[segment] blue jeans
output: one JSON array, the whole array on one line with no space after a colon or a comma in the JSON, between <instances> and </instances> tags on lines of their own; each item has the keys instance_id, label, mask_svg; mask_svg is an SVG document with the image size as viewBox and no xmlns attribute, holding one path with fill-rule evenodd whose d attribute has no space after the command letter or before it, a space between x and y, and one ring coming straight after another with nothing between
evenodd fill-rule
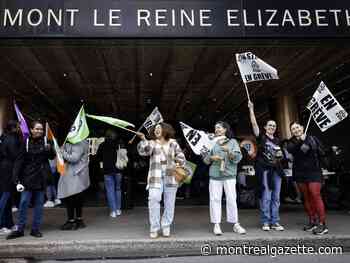
<instances>
[{"instance_id":1,"label":"blue jeans","mask_svg":"<svg viewBox=\"0 0 350 263\"><path fill-rule=\"evenodd\" d=\"M104 176L105 180L105 187L107 195L108 206L112 212L121 209L121 184L122 174L120 173L117 173L113 174L108 174Z\"/></svg>"},{"instance_id":2,"label":"blue jeans","mask_svg":"<svg viewBox=\"0 0 350 263\"><path fill-rule=\"evenodd\" d=\"M32 196L34 197L33 221L32 226L32 231L39 231L42 220L43 212L43 207L45 194L44 191L25 191L21 193L21 198L19 207L18 222L18 231L24 231L25 226L27 218L27 212Z\"/></svg>"},{"instance_id":3,"label":"blue jeans","mask_svg":"<svg viewBox=\"0 0 350 263\"><path fill-rule=\"evenodd\" d=\"M48 185L46 189L47 199L49 201L55 201L55 200L57 196L56 186L54 185Z\"/></svg>"},{"instance_id":4,"label":"blue jeans","mask_svg":"<svg viewBox=\"0 0 350 263\"><path fill-rule=\"evenodd\" d=\"M279 216L280 198L281 184L282 178L274 171L272 177L273 175L272 181L274 190L269 189L268 181L267 176L267 171L265 170L262 175L263 176L262 180L263 186L262 195L260 201L261 223L264 224L273 224L278 223L280 219Z\"/></svg>"},{"instance_id":5,"label":"blue jeans","mask_svg":"<svg viewBox=\"0 0 350 263\"><path fill-rule=\"evenodd\" d=\"M0 199L0 223L4 223L2 222L4 217L5 211L5 209L10 198L10 192L1 192Z\"/></svg>"},{"instance_id":6,"label":"blue jeans","mask_svg":"<svg viewBox=\"0 0 350 263\"><path fill-rule=\"evenodd\" d=\"M150 187L148 190L149 194L148 199L149 219L150 223L150 232L154 232L159 231L161 227L163 228L170 227L173 222L174 216L176 197L177 189L179 188L172 186L167 186L164 182L164 173L161 183L161 188L154 188ZM162 199L163 194L164 209L162 219L160 213L160 203Z\"/></svg>"}]
</instances>

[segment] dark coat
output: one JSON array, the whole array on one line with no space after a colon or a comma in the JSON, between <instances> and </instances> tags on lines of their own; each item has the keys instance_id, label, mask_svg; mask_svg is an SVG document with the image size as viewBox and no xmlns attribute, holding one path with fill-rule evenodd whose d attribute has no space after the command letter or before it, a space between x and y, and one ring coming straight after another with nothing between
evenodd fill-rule
<instances>
[{"instance_id":1,"label":"dark coat","mask_svg":"<svg viewBox=\"0 0 350 263\"><path fill-rule=\"evenodd\" d=\"M321 182L321 159L323 154L324 154L322 145L315 137L308 135L305 139L305 141L299 140L293 137L288 141L287 148L288 152L293 155L293 177L295 181L300 183L311 182Z\"/></svg>"},{"instance_id":2,"label":"dark coat","mask_svg":"<svg viewBox=\"0 0 350 263\"><path fill-rule=\"evenodd\" d=\"M55 159L55 154L52 142L49 141L45 146L44 138L35 139L29 138L28 141L23 143L21 149L20 153L17 158L15 162L14 169L14 179L24 185L25 190L32 191L42 191L46 189L47 183L47 179L51 172L48 159Z\"/></svg>"},{"instance_id":3,"label":"dark coat","mask_svg":"<svg viewBox=\"0 0 350 263\"><path fill-rule=\"evenodd\" d=\"M14 164L16 159L20 152L21 148L21 139L18 134L14 133L9 133L1 136L0 159L0 192L10 192L14 188L13 173Z\"/></svg>"},{"instance_id":4,"label":"dark coat","mask_svg":"<svg viewBox=\"0 0 350 263\"><path fill-rule=\"evenodd\" d=\"M101 143L99 147L97 152L97 156L98 160L103 162L103 169L104 175L106 175L114 173L121 173L122 171L116 168L117 155L118 145L119 145L117 140L106 139L105 141ZM123 147L122 145L119 146Z\"/></svg>"}]
</instances>

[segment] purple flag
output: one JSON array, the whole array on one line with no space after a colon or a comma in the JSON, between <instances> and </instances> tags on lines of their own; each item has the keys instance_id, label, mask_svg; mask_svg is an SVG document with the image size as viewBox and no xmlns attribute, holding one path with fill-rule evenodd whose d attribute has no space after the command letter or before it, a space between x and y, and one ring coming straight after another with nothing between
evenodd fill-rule
<instances>
[{"instance_id":1,"label":"purple flag","mask_svg":"<svg viewBox=\"0 0 350 263\"><path fill-rule=\"evenodd\" d=\"M24 139L25 141L29 136L30 134L28 126L24 118L15 101L14 102L14 106L17 117L20 124L20 128Z\"/></svg>"}]
</instances>

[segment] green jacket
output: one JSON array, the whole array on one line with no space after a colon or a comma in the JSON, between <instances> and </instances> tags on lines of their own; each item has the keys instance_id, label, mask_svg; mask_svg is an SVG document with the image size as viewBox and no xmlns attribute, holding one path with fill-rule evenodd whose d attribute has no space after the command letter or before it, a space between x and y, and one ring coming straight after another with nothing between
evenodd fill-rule
<instances>
[{"instance_id":1,"label":"green jacket","mask_svg":"<svg viewBox=\"0 0 350 263\"><path fill-rule=\"evenodd\" d=\"M237 172L237 165L240 161L242 159L242 155L238 143L235 139L231 139L223 144L228 146L229 150L228 152L224 151L222 147L218 141L211 151L205 156L203 160L206 164L210 165L209 173L210 179L219 180L224 180L236 178ZM224 170L222 171L220 170L222 161L212 161L209 157L217 155L223 158L224 162Z\"/></svg>"}]
</instances>

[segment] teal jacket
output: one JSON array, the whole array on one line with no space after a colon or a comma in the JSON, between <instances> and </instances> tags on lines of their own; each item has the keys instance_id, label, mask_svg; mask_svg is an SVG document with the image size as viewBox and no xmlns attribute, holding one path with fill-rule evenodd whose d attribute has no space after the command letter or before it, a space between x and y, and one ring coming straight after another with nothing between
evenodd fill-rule
<instances>
[{"instance_id":1,"label":"teal jacket","mask_svg":"<svg viewBox=\"0 0 350 263\"><path fill-rule=\"evenodd\" d=\"M216 143L212 150L205 156L203 160L206 164L210 165L209 173L210 179L219 180L223 180L232 179L236 178L237 172L237 164L241 161L242 155L238 143L235 139L231 139L226 143L222 145L227 145L229 149L228 152L224 151L222 147L219 143ZM220 170L222 161L212 161L209 157L217 155L223 158L224 162L224 167L223 171Z\"/></svg>"}]
</instances>

